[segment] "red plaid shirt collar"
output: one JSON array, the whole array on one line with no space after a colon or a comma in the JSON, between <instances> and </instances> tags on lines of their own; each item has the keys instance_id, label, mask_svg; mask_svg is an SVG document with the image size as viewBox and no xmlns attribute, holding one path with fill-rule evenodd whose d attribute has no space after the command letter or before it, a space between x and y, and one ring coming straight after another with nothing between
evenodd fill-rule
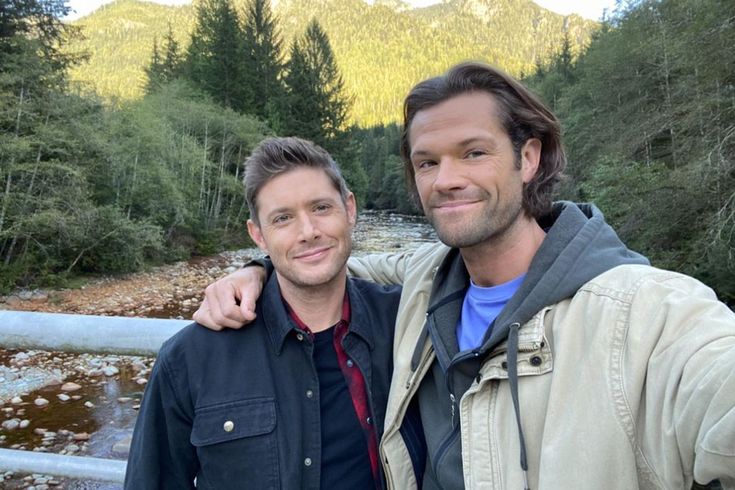
<instances>
[{"instance_id":1,"label":"red plaid shirt collar","mask_svg":"<svg viewBox=\"0 0 735 490\"><path fill-rule=\"evenodd\" d=\"M336 352L339 365L345 379L357 417L365 434L373 477L377 488L381 488L379 469L377 432L374 428L374 422L370 410L370 403L364 377L356 364L349 357L343 346L343 340L348 332L351 314L349 295L345 292L342 309L341 320L334 325L333 345ZM307 325L301 320L284 299L285 305L290 317L299 328L309 335L312 340L314 335Z\"/></svg>"}]
</instances>

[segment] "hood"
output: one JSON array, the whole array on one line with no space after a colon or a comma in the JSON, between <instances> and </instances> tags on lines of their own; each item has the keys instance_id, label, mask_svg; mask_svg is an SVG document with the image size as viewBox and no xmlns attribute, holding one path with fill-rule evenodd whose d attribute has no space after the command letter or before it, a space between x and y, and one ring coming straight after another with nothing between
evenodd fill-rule
<instances>
[{"instance_id":1,"label":"hood","mask_svg":"<svg viewBox=\"0 0 735 490\"><path fill-rule=\"evenodd\" d=\"M552 211L538 223L547 231L547 235L531 263L523 283L496 319L490 336L482 346L482 350L492 349L507 338L510 325L515 323L524 324L543 308L573 296L580 287L595 277L619 265L632 264L650 264L645 257L627 248L610 225L606 223L602 212L594 205L562 201L554 204Z\"/></svg>"},{"instance_id":2,"label":"hood","mask_svg":"<svg viewBox=\"0 0 735 490\"><path fill-rule=\"evenodd\" d=\"M547 234L531 263L522 284L492 324L480 349L458 353L455 328L464 295L468 286L469 277L458 250L451 249L434 279L425 327L418 341L411 365L415 371L426 340L430 336L437 360L445 375L453 410L456 394L464 393L481 367L485 354L507 339L508 380L515 413L521 451L520 464L525 477L528 469L525 442L521 423L517 365L519 328L543 308L574 296L580 287L595 277L617 266L628 264L649 264L648 259L628 249L605 221L601 211L592 204L578 204L563 201L554 204L551 213L538 221Z\"/></svg>"}]
</instances>

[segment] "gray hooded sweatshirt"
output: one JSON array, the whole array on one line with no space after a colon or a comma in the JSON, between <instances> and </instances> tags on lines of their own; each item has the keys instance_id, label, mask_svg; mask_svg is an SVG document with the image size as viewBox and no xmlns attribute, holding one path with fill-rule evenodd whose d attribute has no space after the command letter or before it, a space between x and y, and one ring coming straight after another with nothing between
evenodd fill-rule
<instances>
[{"instance_id":1,"label":"gray hooded sweatshirt","mask_svg":"<svg viewBox=\"0 0 735 490\"><path fill-rule=\"evenodd\" d=\"M421 417L427 445L427 461L423 489L464 489L462 469L459 417L456 413L459 401L476 377L487 354L507 338L509 383L515 407L521 445L520 465L526 470L526 458L517 392L517 364L518 328L543 308L573 296L583 284L612 268L625 264L649 264L646 258L626 248L615 232L605 221L601 212L594 205L560 202L555 204L550 214L538 221L548 233L531 263L523 283L491 325L480 348L459 353L456 330L465 293L469 285L469 276L458 250L452 249L437 272L432 291L423 334L417 345L423 346L426 335L430 336L436 355L436 361L420 386L418 394ZM414 369L418 363L420 346L414 359Z\"/></svg>"}]
</instances>

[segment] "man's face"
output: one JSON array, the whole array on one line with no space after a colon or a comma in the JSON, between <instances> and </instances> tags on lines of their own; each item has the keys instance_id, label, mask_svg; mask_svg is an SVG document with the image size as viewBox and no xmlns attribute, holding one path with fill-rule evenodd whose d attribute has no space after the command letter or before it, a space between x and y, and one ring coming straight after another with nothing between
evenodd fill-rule
<instances>
[{"instance_id":1,"label":"man's face","mask_svg":"<svg viewBox=\"0 0 735 490\"><path fill-rule=\"evenodd\" d=\"M466 248L490 242L503 236L517 221L523 212L522 203L523 185L531 180L537 168L541 145L537 139L529 139L521 150L519 171L511 142L498 117L497 106L492 96L484 92L472 92L453 97L435 106L418 112L410 125L411 163L415 172L415 181L424 212L443 243L453 247Z\"/></svg>"},{"instance_id":2,"label":"man's face","mask_svg":"<svg viewBox=\"0 0 735 490\"><path fill-rule=\"evenodd\" d=\"M355 197L350 193L345 204L324 170L305 167L298 167L267 182L260 190L257 197L259 226L249 219L248 229L251 236L261 249L269 254L278 275L281 287L295 287L299 288L321 286L344 280L345 265L351 251L351 235L356 219Z\"/></svg>"}]
</instances>

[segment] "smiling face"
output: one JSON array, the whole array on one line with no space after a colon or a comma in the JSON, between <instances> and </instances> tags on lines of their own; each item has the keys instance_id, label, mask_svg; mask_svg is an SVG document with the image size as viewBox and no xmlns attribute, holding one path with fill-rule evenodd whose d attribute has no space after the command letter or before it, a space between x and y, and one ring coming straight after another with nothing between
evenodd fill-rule
<instances>
[{"instance_id":1,"label":"smiling face","mask_svg":"<svg viewBox=\"0 0 735 490\"><path fill-rule=\"evenodd\" d=\"M351 251L351 235L356 219L355 197L349 193L345 202L341 199L340 193L323 170L306 167L298 167L271 179L261 187L257 196L259 225L248 219L248 231L258 246L270 256L279 278L281 289L327 286L344 282L346 271L345 265Z\"/></svg>"},{"instance_id":2,"label":"smiling face","mask_svg":"<svg viewBox=\"0 0 735 490\"><path fill-rule=\"evenodd\" d=\"M529 139L520 150L520 155L515 154L510 138L500 122L495 101L487 92L470 92L453 97L417 113L411 123L408 134L411 150L410 159L415 175L415 181L423 209L442 242L452 247L469 248L503 237L519 220L523 213L523 186L532 179L538 167L541 145L537 139Z\"/></svg>"}]
</instances>

